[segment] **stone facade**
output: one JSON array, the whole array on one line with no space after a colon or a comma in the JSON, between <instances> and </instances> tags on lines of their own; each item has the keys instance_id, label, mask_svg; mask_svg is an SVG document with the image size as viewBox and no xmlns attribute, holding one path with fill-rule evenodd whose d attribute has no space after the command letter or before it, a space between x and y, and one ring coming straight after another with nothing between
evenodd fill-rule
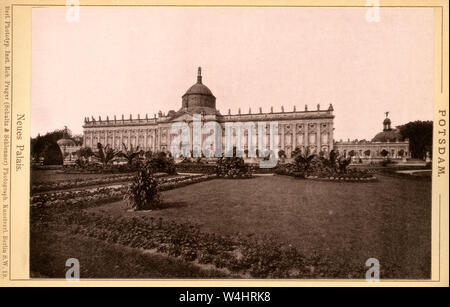
<instances>
[{"instance_id":1,"label":"stone facade","mask_svg":"<svg viewBox=\"0 0 450 307\"><path fill-rule=\"evenodd\" d=\"M384 149L387 153L386 157L396 159L405 158L409 157L409 141L385 142L356 141L349 141L345 142L335 142L334 149L339 151L342 154L347 157L352 150L355 152L355 158L376 158L380 159L384 158L381 153ZM403 156L400 154L403 153Z\"/></svg>"},{"instance_id":2,"label":"stone facade","mask_svg":"<svg viewBox=\"0 0 450 307\"><path fill-rule=\"evenodd\" d=\"M95 149L98 142L118 150L122 148L122 143L129 147L130 145L137 146L144 150L159 151L168 151L172 140L176 135L170 135L171 124L182 121L188 123L192 132L193 114L201 114L203 122L214 121L220 123L224 132L226 123L235 122L254 122L257 126L257 122L264 122L269 126L270 122L278 121L279 150L283 150L289 158L296 147L304 149L309 148L313 152L329 152L333 147L333 122L334 118L332 105L323 111L318 104L316 110L308 110L307 105L303 111L286 111L281 106L281 112L274 112L272 107L269 113L263 113L261 107L258 113L247 112L243 114L239 109L238 114L232 114L229 110L227 115L222 115L216 108L216 98L212 93L202 82L201 70L199 67L197 82L182 97L182 105L179 111L169 111L167 115L160 111L158 115L133 118L130 114L129 119L123 116L103 119L85 118L83 127L84 131L83 145ZM244 134L244 150L248 145L248 135ZM267 129L267 145L269 138L269 129ZM223 146L225 146L225 136L223 132Z\"/></svg>"},{"instance_id":3,"label":"stone facade","mask_svg":"<svg viewBox=\"0 0 450 307\"><path fill-rule=\"evenodd\" d=\"M334 143L334 149L337 150L346 157L353 151L354 155L354 159L360 159L365 160L390 158L395 159L406 158L410 157L409 144L409 139L402 140L399 130L391 128L391 121L388 117L388 111L383 122L383 131L379 133L370 141L361 140L363 141L356 140L352 141L340 141ZM386 155L382 155L383 151Z\"/></svg>"}]
</instances>

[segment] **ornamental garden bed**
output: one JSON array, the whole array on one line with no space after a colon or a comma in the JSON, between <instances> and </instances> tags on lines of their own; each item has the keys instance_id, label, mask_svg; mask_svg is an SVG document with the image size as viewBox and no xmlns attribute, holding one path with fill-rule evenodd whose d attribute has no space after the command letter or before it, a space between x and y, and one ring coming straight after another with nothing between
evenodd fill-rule
<instances>
[{"instance_id":1,"label":"ornamental garden bed","mask_svg":"<svg viewBox=\"0 0 450 307\"><path fill-rule=\"evenodd\" d=\"M332 177L334 176L326 177L322 177L316 176L310 175L312 176L308 176L304 177L305 179L312 180L330 181L339 182L372 182L377 181L377 178L373 176L371 177L360 177L342 176Z\"/></svg>"},{"instance_id":2,"label":"ornamental garden bed","mask_svg":"<svg viewBox=\"0 0 450 307\"><path fill-rule=\"evenodd\" d=\"M284 165L277 167L275 173L278 175L282 175L289 176L300 179L316 180L320 180L334 182L372 182L377 181L377 178L373 175L374 173L368 171L351 169L347 170L345 173L331 172L304 172L298 171L294 168L289 166Z\"/></svg>"},{"instance_id":3,"label":"ornamental garden bed","mask_svg":"<svg viewBox=\"0 0 450 307\"><path fill-rule=\"evenodd\" d=\"M97 187L85 188L81 190L72 190L64 191L64 190L53 192L43 193L31 197L31 206L35 206L39 207L44 206L55 206L59 205L72 206L88 203L97 204L110 202L121 199L130 183L125 183L102 187ZM159 184L158 188L160 191L164 191L212 179L216 175L180 175L175 177L160 177L158 180Z\"/></svg>"},{"instance_id":4,"label":"ornamental garden bed","mask_svg":"<svg viewBox=\"0 0 450 307\"><path fill-rule=\"evenodd\" d=\"M51 191L71 189L85 187L101 185L105 185L114 183L125 182L132 180L136 174L134 173L128 173L130 174L108 175L107 177L85 178L77 178L65 180L37 182L32 183L31 193L37 193ZM155 178L167 177L169 179L177 175L169 175L166 173L158 173L154 174Z\"/></svg>"},{"instance_id":5,"label":"ornamental garden bed","mask_svg":"<svg viewBox=\"0 0 450 307\"><path fill-rule=\"evenodd\" d=\"M49 191L60 190L90 186L107 184L121 182L130 180L136 175L132 174L122 175L117 175L100 178L80 178L65 180L54 181L40 182L36 182L32 184L31 192L34 193Z\"/></svg>"}]
</instances>

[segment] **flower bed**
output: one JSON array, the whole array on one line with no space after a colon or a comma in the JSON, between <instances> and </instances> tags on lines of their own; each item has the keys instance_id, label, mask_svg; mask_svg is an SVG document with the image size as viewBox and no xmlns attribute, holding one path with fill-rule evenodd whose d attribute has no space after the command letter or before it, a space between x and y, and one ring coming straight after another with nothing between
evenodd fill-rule
<instances>
[{"instance_id":1,"label":"flower bed","mask_svg":"<svg viewBox=\"0 0 450 307\"><path fill-rule=\"evenodd\" d=\"M184 162L176 164L176 168L177 172L186 173L196 173L211 174L215 174L216 172L216 165L214 164L201 163L191 162Z\"/></svg>"},{"instance_id":2,"label":"flower bed","mask_svg":"<svg viewBox=\"0 0 450 307\"><path fill-rule=\"evenodd\" d=\"M286 164L277 166L275 173L281 175L285 175L290 176L301 179L320 180L338 182L372 182L378 180L374 175L373 177L374 172L368 170L358 169L349 169L344 172L339 172L335 170L328 168L313 169L305 171L299 171L295 164Z\"/></svg>"},{"instance_id":3,"label":"flower bed","mask_svg":"<svg viewBox=\"0 0 450 307\"><path fill-rule=\"evenodd\" d=\"M126 175L120 174L122 175L117 175L100 178L81 178L61 181L39 182L33 183L31 191L33 193L43 192L48 191L61 190L73 188L84 187L89 186L98 185L128 181L132 179L136 175Z\"/></svg>"},{"instance_id":4,"label":"flower bed","mask_svg":"<svg viewBox=\"0 0 450 307\"><path fill-rule=\"evenodd\" d=\"M132 166L125 164L116 164L102 165L98 163L91 163L83 167L81 167L75 164L73 165L67 165L63 167L63 171L68 174L114 174L131 172L137 170L136 166Z\"/></svg>"},{"instance_id":5,"label":"flower bed","mask_svg":"<svg viewBox=\"0 0 450 307\"><path fill-rule=\"evenodd\" d=\"M31 206L35 206L39 207L44 206L59 206L63 205L68 206L80 205L85 203L89 203L93 204L113 201L121 199L123 196L125 185L115 185L117 186L100 187L76 191L68 191L47 193L31 197Z\"/></svg>"},{"instance_id":6,"label":"flower bed","mask_svg":"<svg viewBox=\"0 0 450 307\"><path fill-rule=\"evenodd\" d=\"M377 181L377 178L372 176L373 177L353 177L346 175L345 176L341 176L335 177L332 176L328 177L310 176L305 177L305 179L314 180L330 181L347 182L372 182Z\"/></svg>"},{"instance_id":7,"label":"flower bed","mask_svg":"<svg viewBox=\"0 0 450 307\"><path fill-rule=\"evenodd\" d=\"M91 186L108 184L122 182L131 181L135 176L135 174L130 174L126 175L120 174L122 175L115 175L106 177L98 178L81 178L69 180L52 181L40 182L33 183L32 188L32 193L37 193L50 191L61 190ZM156 173L154 176L157 178L165 177L168 174L162 173Z\"/></svg>"},{"instance_id":8,"label":"flower bed","mask_svg":"<svg viewBox=\"0 0 450 307\"><path fill-rule=\"evenodd\" d=\"M125 183L103 187L96 187L79 190L62 191L45 193L31 197L31 206L44 206L67 205L71 206L86 203L102 203L121 199L130 183ZM187 185L196 183L214 178L216 175L190 175L188 176L182 176L170 178L163 178L158 179L159 185L158 189L161 191L169 190Z\"/></svg>"},{"instance_id":9,"label":"flower bed","mask_svg":"<svg viewBox=\"0 0 450 307\"><path fill-rule=\"evenodd\" d=\"M159 189L160 191L164 191L169 190L187 185L197 183L215 178L217 176L213 175L189 175L191 176L187 176L171 178L167 180L165 180L160 184Z\"/></svg>"}]
</instances>

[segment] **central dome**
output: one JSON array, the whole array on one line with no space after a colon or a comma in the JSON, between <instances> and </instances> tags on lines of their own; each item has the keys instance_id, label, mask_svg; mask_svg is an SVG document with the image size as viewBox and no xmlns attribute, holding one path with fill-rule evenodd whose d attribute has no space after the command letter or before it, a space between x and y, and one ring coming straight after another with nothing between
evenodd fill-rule
<instances>
[{"instance_id":1,"label":"central dome","mask_svg":"<svg viewBox=\"0 0 450 307\"><path fill-rule=\"evenodd\" d=\"M201 83L196 83L188 89L188 91L182 96L189 95L201 95L214 96L208 87Z\"/></svg>"},{"instance_id":2,"label":"central dome","mask_svg":"<svg viewBox=\"0 0 450 307\"><path fill-rule=\"evenodd\" d=\"M187 91L182 97L182 109L183 109L191 113L199 113L216 114L216 97L212 93L210 89L202 83L201 69L199 66L198 70L197 83L190 87Z\"/></svg>"}]
</instances>

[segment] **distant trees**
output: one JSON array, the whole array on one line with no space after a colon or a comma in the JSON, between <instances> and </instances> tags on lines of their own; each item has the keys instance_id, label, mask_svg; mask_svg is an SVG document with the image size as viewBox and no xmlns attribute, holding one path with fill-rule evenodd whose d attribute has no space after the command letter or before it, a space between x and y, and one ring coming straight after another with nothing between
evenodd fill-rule
<instances>
[{"instance_id":1,"label":"distant trees","mask_svg":"<svg viewBox=\"0 0 450 307\"><path fill-rule=\"evenodd\" d=\"M34 138L31 138L31 157L37 160L43 157L43 163L46 165L54 165L63 163L63 158L59 147L57 143L59 139L63 138L64 133L64 129L58 129L41 136L38 133L38 136ZM71 133L68 129L67 133L68 133L67 137L71 138Z\"/></svg>"},{"instance_id":2,"label":"distant trees","mask_svg":"<svg viewBox=\"0 0 450 307\"><path fill-rule=\"evenodd\" d=\"M398 128L403 139L409 139L410 151L412 158L423 159L426 157L426 153L429 152L431 157L432 151L433 129L433 121L414 121L398 127Z\"/></svg>"}]
</instances>

